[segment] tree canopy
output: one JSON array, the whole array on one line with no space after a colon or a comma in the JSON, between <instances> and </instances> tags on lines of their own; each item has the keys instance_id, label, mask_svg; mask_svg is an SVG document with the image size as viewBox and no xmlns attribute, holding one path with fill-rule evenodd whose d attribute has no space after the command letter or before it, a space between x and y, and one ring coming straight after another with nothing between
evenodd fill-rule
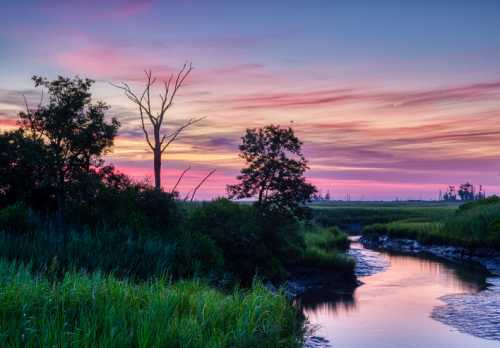
<instances>
[{"instance_id":1,"label":"tree canopy","mask_svg":"<svg viewBox=\"0 0 500 348\"><path fill-rule=\"evenodd\" d=\"M26 101L26 111L19 113L21 130L31 138L33 142L42 142L46 155L45 177L55 189L59 219L61 219L64 206L64 198L69 185L79 182L95 168L101 166L103 162L101 156L111 148L120 123L113 117L109 123L105 119L105 114L109 107L103 102L92 102L90 89L94 81L77 77L71 78L59 77L52 81L34 75L33 80L36 87L42 87L47 91L48 99L44 104L43 98L36 109L31 110Z\"/></svg>"},{"instance_id":2,"label":"tree canopy","mask_svg":"<svg viewBox=\"0 0 500 348\"><path fill-rule=\"evenodd\" d=\"M242 138L242 143L239 147L240 155L246 162L246 166L241 170L241 174L236 177L240 183L226 187L230 198L242 199L247 198L256 198L257 207L267 210L277 210L290 212L298 216L302 215L304 211L303 205L308 202L313 194L317 192L316 187L306 181L304 174L308 168L306 160L301 150L302 144L295 135L292 128L283 128L279 126L270 125L263 128L253 129L247 129L246 133Z\"/></svg>"}]
</instances>

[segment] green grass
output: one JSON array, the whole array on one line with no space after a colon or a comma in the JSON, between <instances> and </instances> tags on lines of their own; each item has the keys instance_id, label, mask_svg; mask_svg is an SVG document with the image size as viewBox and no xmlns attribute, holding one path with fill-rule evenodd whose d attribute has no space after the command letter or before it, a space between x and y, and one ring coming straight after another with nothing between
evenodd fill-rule
<instances>
[{"instance_id":1,"label":"green grass","mask_svg":"<svg viewBox=\"0 0 500 348\"><path fill-rule=\"evenodd\" d=\"M316 224L323 226L339 226L343 228L352 225L356 225L365 226L378 223L387 223L399 220L404 220L431 221L445 217L452 216L460 204L454 202L450 203L442 202L326 202L311 205L313 212L313 218Z\"/></svg>"},{"instance_id":2,"label":"green grass","mask_svg":"<svg viewBox=\"0 0 500 348\"><path fill-rule=\"evenodd\" d=\"M274 295L257 283L248 291L236 290L230 294L224 294L195 281L184 281L172 284L162 280L137 284L96 273L89 275L67 271L62 280L54 283L42 277L33 276L27 267L0 261L0 347L197 347L300 347L302 327L296 311L282 294Z\"/></svg>"},{"instance_id":3,"label":"green grass","mask_svg":"<svg viewBox=\"0 0 500 348\"><path fill-rule=\"evenodd\" d=\"M463 205L451 215L445 214L438 216L431 214L416 219L400 220L382 224L374 224L364 227L363 234L369 236L386 234L394 238L405 238L414 239L426 244L437 244L463 246L469 248L478 248L483 247L495 249L500 249L500 201L495 198L486 200L468 203Z\"/></svg>"},{"instance_id":4,"label":"green grass","mask_svg":"<svg viewBox=\"0 0 500 348\"><path fill-rule=\"evenodd\" d=\"M329 250L333 249L346 250L349 246L349 241L348 236L339 229L335 227L331 228L325 229L319 229L306 232L304 235L306 246L310 248L315 247L322 249Z\"/></svg>"},{"instance_id":5,"label":"green grass","mask_svg":"<svg viewBox=\"0 0 500 348\"><path fill-rule=\"evenodd\" d=\"M337 228L334 227L326 229L314 228L307 231L304 235L306 246L301 264L307 267L332 270L342 274L351 275L353 274L355 264L353 259L345 255L345 251L349 246L348 236Z\"/></svg>"},{"instance_id":6,"label":"green grass","mask_svg":"<svg viewBox=\"0 0 500 348\"><path fill-rule=\"evenodd\" d=\"M401 220L384 224L375 224L367 226L363 230L363 235L387 235L392 238L414 239L423 242L433 242L439 240L442 227L442 223L436 222L418 222Z\"/></svg>"}]
</instances>

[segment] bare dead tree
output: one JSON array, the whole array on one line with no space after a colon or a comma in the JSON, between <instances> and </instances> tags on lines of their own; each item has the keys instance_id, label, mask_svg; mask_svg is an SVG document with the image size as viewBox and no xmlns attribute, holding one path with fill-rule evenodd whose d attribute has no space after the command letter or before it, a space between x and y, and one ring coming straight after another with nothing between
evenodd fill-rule
<instances>
[{"instance_id":1,"label":"bare dead tree","mask_svg":"<svg viewBox=\"0 0 500 348\"><path fill-rule=\"evenodd\" d=\"M166 126L166 113L172 107L176 95L178 91L182 86L185 80L193 69L192 64L185 63L176 75L172 74L167 80L163 81L163 91L160 95L160 105L156 112L151 107L152 101L151 96L152 88L157 80L152 74L151 70L145 70L146 80L146 84L143 92L139 94L133 91L129 85L123 82L119 85L113 84L112 85L123 90L127 98L138 106L140 115L141 125L147 144L153 153L155 186L157 190L161 190L161 176L162 156L166 150L178 137L186 128L204 119L204 117L198 118L191 118L186 121L176 129L170 132L163 132L161 127ZM152 135L146 124L145 117L149 122L152 129Z\"/></svg>"}]
</instances>

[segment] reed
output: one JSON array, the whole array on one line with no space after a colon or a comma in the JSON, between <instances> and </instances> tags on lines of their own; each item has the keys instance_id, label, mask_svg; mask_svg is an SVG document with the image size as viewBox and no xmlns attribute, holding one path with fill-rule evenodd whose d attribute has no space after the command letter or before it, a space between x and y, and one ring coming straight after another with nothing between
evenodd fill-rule
<instances>
[{"instance_id":1,"label":"reed","mask_svg":"<svg viewBox=\"0 0 500 348\"><path fill-rule=\"evenodd\" d=\"M33 276L28 267L0 260L0 346L7 347L194 347L300 347L302 334L301 323L296 311L283 294L272 294L257 282L249 291L238 290L225 294L196 281L183 281L172 284L163 279L148 282L134 283L98 273L86 274L68 271L61 280L53 282L41 276Z\"/></svg>"}]
</instances>

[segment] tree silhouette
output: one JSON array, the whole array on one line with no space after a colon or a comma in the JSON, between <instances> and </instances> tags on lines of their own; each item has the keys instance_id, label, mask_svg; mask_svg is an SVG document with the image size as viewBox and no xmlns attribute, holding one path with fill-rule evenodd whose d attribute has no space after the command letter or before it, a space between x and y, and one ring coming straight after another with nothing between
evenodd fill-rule
<instances>
[{"instance_id":1,"label":"tree silhouette","mask_svg":"<svg viewBox=\"0 0 500 348\"><path fill-rule=\"evenodd\" d=\"M105 119L105 113L109 107L102 102L92 103L90 89L94 81L89 79L59 77L52 81L34 75L33 80L36 87L43 87L47 89L49 98L47 103L41 102L35 110L31 110L26 102L26 111L19 114L21 128L35 140L43 141L47 151L47 178L55 188L58 226L62 228L63 223L65 200L68 184L80 177L91 172L92 168L102 165L101 156L113 145L113 141L119 127L119 123L114 117L109 124Z\"/></svg>"},{"instance_id":2,"label":"tree silhouette","mask_svg":"<svg viewBox=\"0 0 500 348\"><path fill-rule=\"evenodd\" d=\"M48 158L46 148L41 140L34 139L21 129L14 130L16 131L5 132L0 134L0 208L13 204L19 201L28 203L34 207L47 209L51 206L50 198L50 189L46 184L45 172Z\"/></svg>"},{"instance_id":3,"label":"tree silhouette","mask_svg":"<svg viewBox=\"0 0 500 348\"><path fill-rule=\"evenodd\" d=\"M474 186L471 183L467 182L465 184L461 184L458 191L458 195L459 195L461 200L464 201L471 201L475 199L475 190Z\"/></svg>"},{"instance_id":4,"label":"tree silhouette","mask_svg":"<svg viewBox=\"0 0 500 348\"><path fill-rule=\"evenodd\" d=\"M303 206L317 191L315 187L305 181L304 172L308 169L306 160L301 150L301 143L291 128L282 128L278 126L270 125L263 128L247 130L240 146L240 157L246 161L247 166L241 170L241 174L236 177L241 182L234 185L228 185L227 189L230 197L239 199L256 197L258 207L265 210L270 209L290 212L298 216L302 215L304 211Z\"/></svg>"},{"instance_id":5,"label":"tree silhouette","mask_svg":"<svg viewBox=\"0 0 500 348\"><path fill-rule=\"evenodd\" d=\"M151 70L145 71L146 77L146 84L142 93L135 93L127 83L123 83L120 85L111 84L114 86L123 90L128 99L138 106L141 123L141 127L147 143L153 154L153 162L155 186L157 190L161 190L161 178L162 156L166 150L178 137L186 128L200 121L205 118L190 118L175 130L162 133L162 128L166 122L166 113L172 107L176 95L178 91L182 86L185 80L193 69L191 64L184 64L174 79L174 74L170 75L169 79L163 82L163 93L160 93L160 104L157 112L153 111L151 96L152 88L157 80L152 74ZM148 120L152 128L152 135L146 124L145 117Z\"/></svg>"}]
</instances>

